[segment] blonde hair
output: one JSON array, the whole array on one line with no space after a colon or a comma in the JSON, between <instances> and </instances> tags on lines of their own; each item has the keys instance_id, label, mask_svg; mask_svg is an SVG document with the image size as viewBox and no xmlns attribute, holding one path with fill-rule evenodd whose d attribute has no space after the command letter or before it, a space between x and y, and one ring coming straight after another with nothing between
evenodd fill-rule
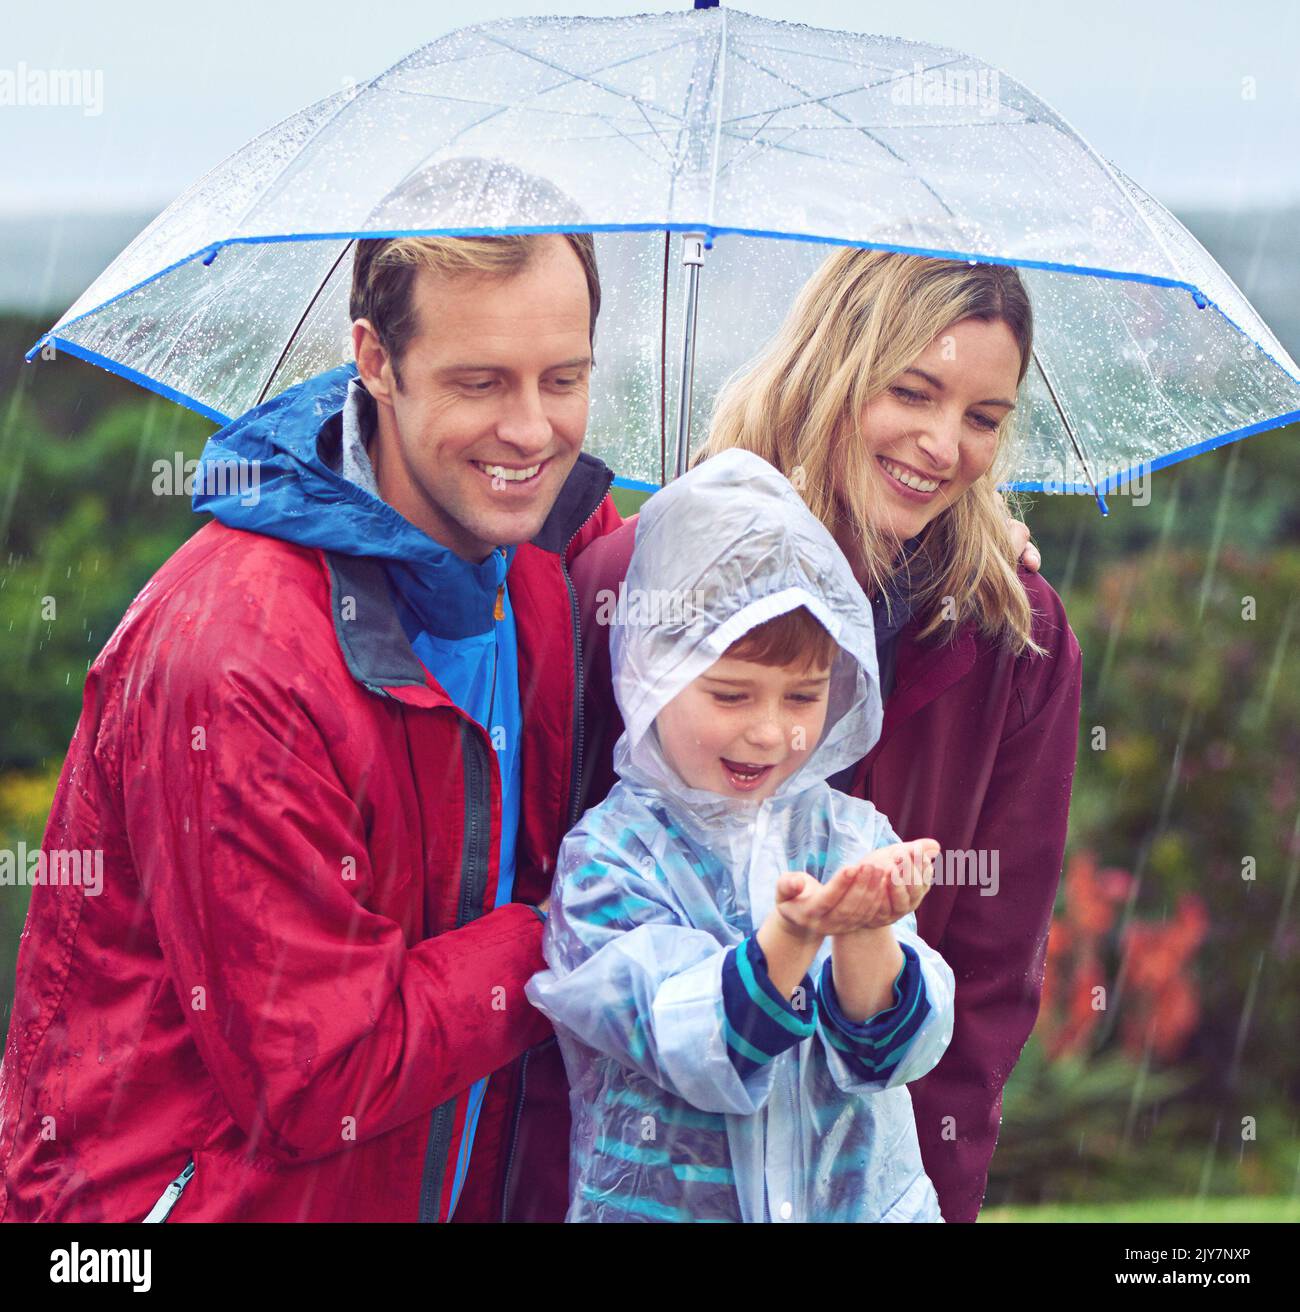
<instances>
[{"instance_id":1,"label":"blonde hair","mask_svg":"<svg viewBox=\"0 0 1300 1312\"><path fill-rule=\"evenodd\" d=\"M812 511L843 545L857 546L870 586L885 595L896 546L878 527L882 494L857 420L867 402L882 393L944 330L967 317L1006 322L1021 349L1018 383L1023 382L1032 353L1032 310L1021 280L1013 268L850 248L830 255L800 292L783 326L766 350L728 381L717 398L707 441L691 465L732 446L758 454L791 479ZM996 487L1007 477L1013 455L1012 411L999 426L995 456L989 470L924 527L912 565L921 571L913 603L922 641L939 632L949 641L963 623L973 620L981 632L1017 650L1044 651L1032 640L1032 614L1005 526L1007 499Z\"/></svg>"},{"instance_id":2,"label":"blonde hair","mask_svg":"<svg viewBox=\"0 0 1300 1312\"><path fill-rule=\"evenodd\" d=\"M541 244L551 239L550 234L514 234L498 236L460 237L410 237L359 240L356 245L349 308L351 320L367 318L391 359L396 384L401 390L400 359L418 326L411 292L416 274L422 269L446 276L506 277L522 271L537 254ZM593 237L588 233L565 233L561 234L580 261L587 283L590 312L590 336L593 341L601 294Z\"/></svg>"}]
</instances>

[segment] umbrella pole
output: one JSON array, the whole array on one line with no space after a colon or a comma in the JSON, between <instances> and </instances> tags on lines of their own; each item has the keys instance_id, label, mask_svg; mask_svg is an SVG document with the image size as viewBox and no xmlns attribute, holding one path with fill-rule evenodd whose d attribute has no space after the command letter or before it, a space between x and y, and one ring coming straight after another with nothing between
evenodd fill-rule
<instances>
[{"instance_id":1,"label":"umbrella pole","mask_svg":"<svg viewBox=\"0 0 1300 1312\"><path fill-rule=\"evenodd\" d=\"M1031 352L1033 360L1046 386L1051 400L1066 430L1069 439L1091 485L1094 497L1103 516L1108 516L1109 511L1104 498L1099 490L1093 470L1074 427L1061 403L1050 375L1038 353L1035 349Z\"/></svg>"},{"instance_id":2,"label":"umbrella pole","mask_svg":"<svg viewBox=\"0 0 1300 1312\"><path fill-rule=\"evenodd\" d=\"M690 423L695 357L695 345L700 271L704 261L705 236L698 233L683 234L683 265L686 274L680 375L677 419L675 477L679 477L686 472L689 459Z\"/></svg>"}]
</instances>

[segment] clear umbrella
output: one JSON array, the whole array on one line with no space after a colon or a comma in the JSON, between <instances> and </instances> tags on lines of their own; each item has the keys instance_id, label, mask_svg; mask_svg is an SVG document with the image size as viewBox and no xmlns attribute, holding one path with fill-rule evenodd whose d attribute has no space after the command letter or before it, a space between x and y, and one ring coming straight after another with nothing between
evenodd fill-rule
<instances>
[{"instance_id":1,"label":"clear umbrella","mask_svg":"<svg viewBox=\"0 0 1300 1312\"><path fill-rule=\"evenodd\" d=\"M1103 492L1137 474L1300 417L1300 371L1230 279L1173 216L1091 148L1043 102L999 69L956 51L885 37L826 31L713 8L633 18L523 19L465 28L423 47L369 82L312 105L252 141L184 193L126 249L41 341L119 372L223 422L298 381L349 357L347 303L352 241L361 236L580 230L596 231L607 295L597 340L598 380L587 444L631 485L658 484L684 459L692 418L699 432L719 383L768 337L828 245L853 245L1019 266L1034 300L1037 344L1013 488ZM683 247L689 276L669 292L669 243ZM667 436L668 400L678 397L677 451ZM668 325L684 325L680 350L665 360Z\"/></svg>"}]
</instances>

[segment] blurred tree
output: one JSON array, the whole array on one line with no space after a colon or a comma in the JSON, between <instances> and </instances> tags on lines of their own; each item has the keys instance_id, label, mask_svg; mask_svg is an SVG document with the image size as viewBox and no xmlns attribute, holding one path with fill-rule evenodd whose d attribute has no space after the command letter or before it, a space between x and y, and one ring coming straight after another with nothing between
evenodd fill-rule
<instances>
[{"instance_id":1,"label":"blurred tree","mask_svg":"<svg viewBox=\"0 0 1300 1312\"><path fill-rule=\"evenodd\" d=\"M0 467L11 471L0 527L0 636L7 713L0 722L0 768L35 768L63 754L76 720L86 671L135 595L161 563L199 524L181 487L173 495L154 495L152 462L196 458L212 425L178 406L132 391L129 399L90 419L85 429L74 434L52 433L30 397L20 398L9 409L0 437Z\"/></svg>"}]
</instances>

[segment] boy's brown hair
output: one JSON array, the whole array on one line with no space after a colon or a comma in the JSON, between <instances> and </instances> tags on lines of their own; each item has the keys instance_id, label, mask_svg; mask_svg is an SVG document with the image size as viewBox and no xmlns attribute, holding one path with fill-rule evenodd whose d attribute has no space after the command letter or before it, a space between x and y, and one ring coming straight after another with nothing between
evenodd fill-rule
<instances>
[{"instance_id":1,"label":"boy's brown hair","mask_svg":"<svg viewBox=\"0 0 1300 1312\"><path fill-rule=\"evenodd\" d=\"M801 606L755 627L730 646L723 656L768 666L780 667L793 665L802 658L804 670L817 670L830 668L838 647L832 636L806 607Z\"/></svg>"}]
</instances>

